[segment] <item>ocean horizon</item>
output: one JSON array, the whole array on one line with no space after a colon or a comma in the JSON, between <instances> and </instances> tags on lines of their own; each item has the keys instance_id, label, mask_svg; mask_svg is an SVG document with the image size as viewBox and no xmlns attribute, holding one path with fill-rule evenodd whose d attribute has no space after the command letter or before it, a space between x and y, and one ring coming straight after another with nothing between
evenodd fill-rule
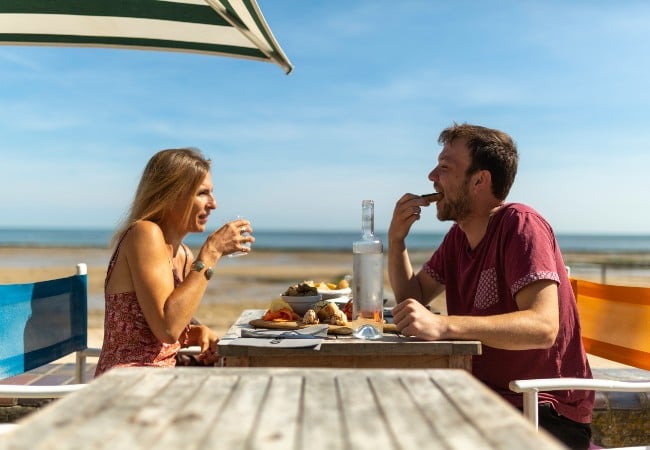
<instances>
[{"instance_id":1,"label":"ocean horizon","mask_svg":"<svg viewBox=\"0 0 650 450\"><path fill-rule=\"evenodd\" d=\"M0 228L0 247L66 247L79 248L83 247L100 248L107 248L113 233L111 229ZM302 231L260 230L256 229L254 233L256 240L254 245L257 250L330 251L351 251L352 242L360 237L359 231ZM556 237L563 252L633 253L650 253L650 235L557 233ZM429 233L415 231L407 237L407 247L412 250L427 250L436 248L444 236L444 232ZM205 240L207 233L188 235L184 242L192 248L198 248ZM387 245L386 232L376 232L377 236Z\"/></svg>"}]
</instances>

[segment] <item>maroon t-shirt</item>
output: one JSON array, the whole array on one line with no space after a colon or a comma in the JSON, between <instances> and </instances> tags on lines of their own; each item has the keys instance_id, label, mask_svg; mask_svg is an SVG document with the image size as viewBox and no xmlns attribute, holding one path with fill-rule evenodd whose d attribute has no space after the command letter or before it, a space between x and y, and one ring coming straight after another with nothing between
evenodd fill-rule
<instances>
[{"instance_id":1,"label":"maroon t-shirt","mask_svg":"<svg viewBox=\"0 0 650 450\"><path fill-rule=\"evenodd\" d=\"M481 241L474 250L470 250L466 236L456 223L451 227L440 246L422 269L445 286L448 315L489 316L517 311L518 307L514 297L524 286L539 280L552 280L558 284L559 312L559 330L555 343L549 348L517 351L497 349L484 345L482 355L473 358L473 374L517 407L522 406L522 396L509 390L508 385L511 380L522 379L569 377L593 378L581 340L580 323L575 299L559 247L551 227L535 210L522 204L510 203L494 214ZM539 393L539 402L551 402L558 413L578 422L590 423L594 397L593 391L556 391Z\"/></svg>"}]
</instances>

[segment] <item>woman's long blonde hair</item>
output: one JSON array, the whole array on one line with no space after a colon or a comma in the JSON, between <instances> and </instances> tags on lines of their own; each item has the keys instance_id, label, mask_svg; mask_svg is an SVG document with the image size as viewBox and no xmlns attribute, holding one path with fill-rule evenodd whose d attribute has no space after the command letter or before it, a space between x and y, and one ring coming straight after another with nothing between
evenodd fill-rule
<instances>
[{"instance_id":1,"label":"woman's long blonde hair","mask_svg":"<svg viewBox=\"0 0 650 450\"><path fill-rule=\"evenodd\" d=\"M171 208L178 200L188 198L187 207L182 216L184 221L188 220L192 205L189 200L211 169L211 161L205 158L200 150L195 148L182 148L161 150L150 159L144 170L127 217L118 228L113 236L111 244L115 244L127 229L140 220L148 220L159 224Z\"/></svg>"}]
</instances>

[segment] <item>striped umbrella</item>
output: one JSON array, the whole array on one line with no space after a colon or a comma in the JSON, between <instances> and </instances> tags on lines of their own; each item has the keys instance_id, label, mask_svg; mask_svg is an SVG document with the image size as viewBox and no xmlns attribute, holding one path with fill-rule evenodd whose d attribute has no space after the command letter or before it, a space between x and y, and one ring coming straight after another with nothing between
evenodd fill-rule
<instances>
[{"instance_id":1,"label":"striped umbrella","mask_svg":"<svg viewBox=\"0 0 650 450\"><path fill-rule=\"evenodd\" d=\"M288 74L293 67L272 34L255 0L0 0L0 44L17 45L58 45L130 48L194 52L250 59L276 63Z\"/></svg>"}]
</instances>

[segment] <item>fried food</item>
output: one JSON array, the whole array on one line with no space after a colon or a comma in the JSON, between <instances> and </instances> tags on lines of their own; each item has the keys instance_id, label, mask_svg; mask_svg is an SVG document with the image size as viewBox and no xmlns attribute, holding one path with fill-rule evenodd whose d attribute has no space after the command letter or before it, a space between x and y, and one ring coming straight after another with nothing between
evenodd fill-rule
<instances>
[{"instance_id":1,"label":"fried food","mask_svg":"<svg viewBox=\"0 0 650 450\"><path fill-rule=\"evenodd\" d=\"M332 315L329 320L329 323L333 325L344 326L348 324L347 320L346 315L344 312L337 308L337 309Z\"/></svg>"},{"instance_id":2,"label":"fried food","mask_svg":"<svg viewBox=\"0 0 650 450\"><path fill-rule=\"evenodd\" d=\"M345 289L349 287L349 282L345 279L341 279L336 286L336 289Z\"/></svg>"},{"instance_id":3,"label":"fried food","mask_svg":"<svg viewBox=\"0 0 650 450\"><path fill-rule=\"evenodd\" d=\"M307 325L311 325L318 324L320 323L319 319L314 309L308 309L304 315L302 319L303 324Z\"/></svg>"},{"instance_id":4,"label":"fried food","mask_svg":"<svg viewBox=\"0 0 650 450\"><path fill-rule=\"evenodd\" d=\"M314 309L318 318L321 323L328 323L335 324L339 325L347 323L346 319L346 315L341 311L336 303L329 301L325 300L318 302L314 305ZM331 320L334 316L336 323ZM338 323L344 321L346 323Z\"/></svg>"}]
</instances>

